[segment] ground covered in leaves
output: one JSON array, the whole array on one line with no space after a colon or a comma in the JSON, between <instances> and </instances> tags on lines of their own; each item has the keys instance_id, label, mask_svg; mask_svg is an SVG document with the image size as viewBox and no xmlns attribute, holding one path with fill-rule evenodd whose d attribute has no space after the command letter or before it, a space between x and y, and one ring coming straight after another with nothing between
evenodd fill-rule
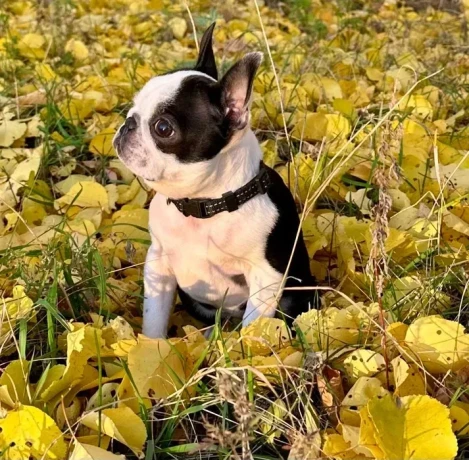
<instances>
[{"instance_id":1,"label":"ground covered in leaves","mask_svg":"<svg viewBox=\"0 0 469 460\"><path fill-rule=\"evenodd\" d=\"M344 0L258 1L238 1L100 0L47 1L5 0L0 7L0 284L3 305L0 320L0 457L7 459L229 458L256 459L441 459L465 458L469 437L469 335L464 332L468 321L469 173L467 2L412 2ZM218 324L209 339L184 311L173 313L170 340L151 340L141 335L142 265L149 242L147 207L153 193L116 159L111 140L135 92L153 75L193 63L196 55L194 26L198 35L215 19L215 53L223 71L246 51L263 50L266 58L254 86L252 122L265 153L265 161L280 172L296 197L313 271L323 289L323 309L302 314L290 329L277 319L260 319L244 330L233 324Z\"/></svg>"}]
</instances>

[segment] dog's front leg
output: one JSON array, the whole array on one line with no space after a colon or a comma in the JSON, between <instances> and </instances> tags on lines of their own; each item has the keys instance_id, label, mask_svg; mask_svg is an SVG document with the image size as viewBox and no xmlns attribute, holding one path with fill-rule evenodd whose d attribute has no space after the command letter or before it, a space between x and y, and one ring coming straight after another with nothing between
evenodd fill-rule
<instances>
[{"instance_id":1,"label":"dog's front leg","mask_svg":"<svg viewBox=\"0 0 469 460\"><path fill-rule=\"evenodd\" d=\"M280 287L283 275L275 270L267 263L252 268L248 279L250 295L243 318L243 328L259 317L274 317L278 306L277 298L277 294Z\"/></svg>"},{"instance_id":2,"label":"dog's front leg","mask_svg":"<svg viewBox=\"0 0 469 460\"><path fill-rule=\"evenodd\" d=\"M169 317L172 309L176 287L176 279L170 268L168 258L163 252L161 245L154 238L147 254L144 271L144 300L143 323L143 334L148 337L153 338L162 338L166 337L168 327Z\"/></svg>"}]
</instances>

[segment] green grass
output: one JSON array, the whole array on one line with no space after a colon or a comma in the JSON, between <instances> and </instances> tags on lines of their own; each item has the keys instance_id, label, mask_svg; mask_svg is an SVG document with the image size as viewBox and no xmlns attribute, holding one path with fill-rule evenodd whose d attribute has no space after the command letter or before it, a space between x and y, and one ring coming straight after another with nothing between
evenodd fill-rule
<instances>
[{"instance_id":1,"label":"green grass","mask_svg":"<svg viewBox=\"0 0 469 460\"><path fill-rule=\"evenodd\" d=\"M94 113L80 120L70 121L66 104L79 87L78 76L107 76L118 66L125 68L128 86L114 86L120 101L109 111L101 111L100 116L125 115L130 105L130 97L145 83L139 73L147 63L155 74L164 69L158 49L171 41L167 24L119 42L122 47L132 44L113 62L103 58L84 71L64 48L68 39L77 35L90 48L121 30L153 19L149 12L140 12L123 19L128 10L118 1L115 14L122 22L105 15L110 32L96 31L79 32L74 24L76 10L83 2L57 0L37 6L42 19L33 25L41 34L50 25L54 39L48 58L62 80L50 82L42 81L35 69L36 62L21 55L19 45L23 31L17 35L14 1L0 7L0 37L4 37L4 63L0 62L0 90L13 102L19 89L34 82L45 89L46 103L20 110L22 119L41 113L41 136L24 140L26 148L42 146L44 152L39 172L23 185L13 212L21 213L26 198L44 206L48 215L57 215L56 237L38 245L35 241L0 250L0 282L4 297L10 297L13 285L21 284L34 302L35 321L19 320L14 339L1 349L0 365L4 367L15 359L30 359L29 378L34 385L31 404L41 404L39 395L52 366L65 363L62 336L70 327L69 321L91 323L93 314L101 314L105 322L123 314L135 330L139 331L142 298L142 264L139 255L149 245L149 240L116 238L114 248L106 251L101 243L118 227L107 222L86 238L70 234L66 216L54 211L55 185L60 178L51 173L76 161L75 173L95 176L97 183L122 185L122 178L110 175L110 157L93 155L89 149ZM229 344L222 332L238 326L224 324L219 316L207 346L194 364L190 379L196 389L189 399L183 390L147 409L125 359L117 360L100 355L90 360L99 373L98 387L81 393L82 403L97 392L99 407L104 410L102 388L103 369L111 363L121 367L137 395L138 409L148 434L145 459L220 459L241 458L242 442L247 435L253 460L287 459L292 445L304 443L311 433L336 426L318 402L316 383L322 378L332 393L333 407L339 408L341 401L326 376L326 365L344 372L341 355L351 347L329 350L329 343L317 344L324 352L321 364L304 335L298 327L290 342L302 353L303 367L263 376L250 351L243 345L242 353L248 364L239 367L229 353ZM263 20L272 28L274 12L304 33L293 48L288 40L266 43L260 31L249 46L267 52L263 72L271 77L264 92L278 91L267 51L272 51L279 79L300 88L304 74L315 72L332 79L353 80L355 74L363 78L366 67L377 67L383 72L396 65L396 48L414 45L407 40L410 32L417 42L429 16L424 13L412 20L404 14L399 21L377 15L373 2L342 1L322 3L325 10L330 7L338 22L331 28L307 0L275 4ZM409 117L409 109L390 110L390 102L374 96L365 107L356 107L347 118L352 125L351 139L360 139L366 133L360 149L336 151L319 141L307 141L290 136L298 109L293 97L282 101L288 134L277 117L267 117L256 129L260 141L272 141L277 147L275 159L281 169L289 159L286 182L298 197L295 172L305 151L314 162L305 166L309 176L315 178L306 200L298 204L299 210L334 212L334 232L340 217L355 217L359 223L368 217L359 203L349 202L327 183L353 191L365 189L372 204L378 204L379 187L374 180L383 163L375 156L369 157L365 147L377 152L383 140L380 135L387 117L401 123ZM398 252L389 251L386 260L390 274L384 285L383 305L391 320L409 323L422 316L439 313L464 325L468 324L467 255L458 258L453 245L443 238L440 244L434 239L425 250L400 259ZM456 35L449 43L431 27L435 46L442 45L447 52L439 61L425 59L425 47L418 57L426 66L415 78L416 91L430 84L440 88L442 102L434 112L434 119L446 119L463 109L465 113L456 120L447 139L464 138L460 131L467 123L466 83L461 83L465 63L458 69L452 66L452 53L465 51L459 21L447 29ZM354 301L370 303L379 299L372 279L338 277L337 236L313 258L328 272L320 284L341 290ZM401 141L396 161L409 194L416 193L435 208L433 216L456 205L463 198L427 196L433 159L430 155L417 185L403 174L404 148ZM215 3L201 8L189 6L198 31L217 18L236 19L241 9L256 24L256 8ZM392 40L383 49L379 65L364 57L377 35L372 30L376 22ZM369 178L357 177L346 170L343 159L349 155L355 161L371 161ZM417 276L421 286L401 297L399 291L400 278ZM356 271L363 274L368 256L359 243L354 249ZM136 291L129 292L113 280L122 281L130 270L137 272ZM221 70L226 70L238 54L219 45ZM308 110L334 113L335 105L329 101L309 103ZM283 417L270 415L270 405L280 399L288 409ZM177 69L193 62L192 56L182 50L180 59L169 59ZM30 231L21 219L4 236ZM467 457L467 437L459 438L459 459ZM165 20L187 13L175 12L165 3L162 16ZM269 111L266 95L254 102L254 109ZM466 400L465 383L454 390L453 399ZM342 77L340 65L345 61L353 68L352 77ZM130 450L116 442L111 449L133 458ZM326 301L333 306L344 299L335 294ZM296 53L306 57L293 71ZM378 91L387 98L393 92L390 86ZM353 346L378 348L376 341ZM447 266L441 262L443 256L454 256ZM72 422L71 430L78 430L80 418ZM242 38L257 26L250 25ZM227 374L232 386L221 378ZM288 27L278 23L278 31ZM441 223L437 223L439 235L442 231ZM73 202L68 211L73 214Z\"/></svg>"}]
</instances>

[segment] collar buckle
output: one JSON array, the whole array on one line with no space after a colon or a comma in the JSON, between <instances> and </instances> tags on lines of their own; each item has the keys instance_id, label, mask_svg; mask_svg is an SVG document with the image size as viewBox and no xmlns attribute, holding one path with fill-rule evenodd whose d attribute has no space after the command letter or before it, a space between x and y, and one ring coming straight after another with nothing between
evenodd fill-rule
<instances>
[{"instance_id":1,"label":"collar buckle","mask_svg":"<svg viewBox=\"0 0 469 460\"><path fill-rule=\"evenodd\" d=\"M232 212L238 209L239 207L238 200L235 193L231 191L223 194L222 195L222 199L224 199L227 209L228 212Z\"/></svg>"},{"instance_id":2,"label":"collar buckle","mask_svg":"<svg viewBox=\"0 0 469 460\"><path fill-rule=\"evenodd\" d=\"M182 212L185 217L189 217L190 216L198 218L204 218L208 217L205 203L202 201L185 198L182 204Z\"/></svg>"}]
</instances>

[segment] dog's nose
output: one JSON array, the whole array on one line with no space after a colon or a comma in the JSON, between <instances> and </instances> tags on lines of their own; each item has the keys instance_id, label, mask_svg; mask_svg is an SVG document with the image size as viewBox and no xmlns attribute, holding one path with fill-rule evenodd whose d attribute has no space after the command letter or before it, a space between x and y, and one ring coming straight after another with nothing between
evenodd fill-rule
<instances>
[{"instance_id":1,"label":"dog's nose","mask_svg":"<svg viewBox=\"0 0 469 460\"><path fill-rule=\"evenodd\" d=\"M136 118L132 115L126 119L125 122L125 127L129 130L133 130L137 128L138 126L138 124Z\"/></svg>"}]
</instances>

